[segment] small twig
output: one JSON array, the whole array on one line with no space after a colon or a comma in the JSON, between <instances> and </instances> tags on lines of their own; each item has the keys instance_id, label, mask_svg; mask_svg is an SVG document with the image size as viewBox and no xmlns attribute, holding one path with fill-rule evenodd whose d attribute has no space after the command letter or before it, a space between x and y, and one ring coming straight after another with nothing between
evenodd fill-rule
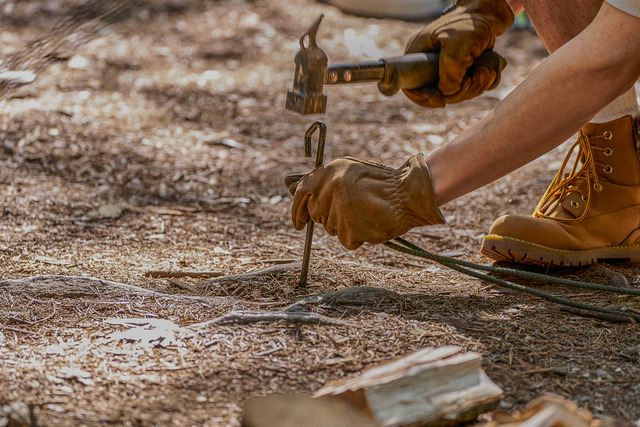
<instances>
[{"instance_id":1,"label":"small twig","mask_svg":"<svg viewBox=\"0 0 640 427\"><path fill-rule=\"evenodd\" d=\"M612 322L613 323L636 323L635 319L629 316L623 315L614 314L591 311L573 307L565 306L561 306L559 311L567 312L572 314L581 316L586 317L591 317Z\"/></svg>"},{"instance_id":2,"label":"small twig","mask_svg":"<svg viewBox=\"0 0 640 427\"><path fill-rule=\"evenodd\" d=\"M243 325L260 322L275 322L282 321L299 324L327 324L345 326L357 327L357 324L311 312L260 312L238 311L236 312L231 312L225 315L206 322L191 325L190 328L204 328L210 325L229 325L238 324Z\"/></svg>"},{"instance_id":3,"label":"small twig","mask_svg":"<svg viewBox=\"0 0 640 427\"><path fill-rule=\"evenodd\" d=\"M12 316L10 316L6 319L12 322L23 324L27 324L29 325L33 324L32 322L28 321L27 320Z\"/></svg>"},{"instance_id":4,"label":"small twig","mask_svg":"<svg viewBox=\"0 0 640 427\"><path fill-rule=\"evenodd\" d=\"M267 350L254 354L257 356L261 357L269 355L277 352L284 349L285 348L281 346L277 346Z\"/></svg>"},{"instance_id":5,"label":"small twig","mask_svg":"<svg viewBox=\"0 0 640 427\"><path fill-rule=\"evenodd\" d=\"M542 373L547 373L551 372L552 373L556 372L560 372L564 369L561 367L548 367L546 368L536 368L523 372L524 375L530 375Z\"/></svg>"},{"instance_id":6,"label":"small twig","mask_svg":"<svg viewBox=\"0 0 640 427\"><path fill-rule=\"evenodd\" d=\"M36 332L28 330L17 328L6 326L0 326L2 329L14 332L30 334L35 334Z\"/></svg>"},{"instance_id":7,"label":"small twig","mask_svg":"<svg viewBox=\"0 0 640 427\"><path fill-rule=\"evenodd\" d=\"M56 304L54 300L52 303L52 305L53 309L51 314L41 319L32 322L32 324L36 324L44 322L52 318L56 313Z\"/></svg>"},{"instance_id":8,"label":"small twig","mask_svg":"<svg viewBox=\"0 0 640 427\"><path fill-rule=\"evenodd\" d=\"M399 299L404 297L400 294L391 290L382 288L367 286L358 286L309 296L299 300L285 309L286 312L295 312L301 309L306 305L331 304L359 304L361 305L370 303L376 299L383 297L389 297Z\"/></svg>"},{"instance_id":9,"label":"small twig","mask_svg":"<svg viewBox=\"0 0 640 427\"><path fill-rule=\"evenodd\" d=\"M189 285L185 283L181 283L180 281L174 280L168 280L169 285L174 287L188 292L195 293L196 291L193 286Z\"/></svg>"},{"instance_id":10,"label":"small twig","mask_svg":"<svg viewBox=\"0 0 640 427\"><path fill-rule=\"evenodd\" d=\"M52 304L53 310L51 314L41 319L34 321L30 321L12 316L8 319L22 324L35 325L44 322L52 318L56 313L56 304L54 301Z\"/></svg>"},{"instance_id":11,"label":"small twig","mask_svg":"<svg viewBox=\"0 0 640 427\"><path fill-rule=\"evenodd\" d=\"M294 263L297 261L294 259L256 259L258 260L253 260L246 263L247 264L259 264L263 263L280 264L287 264Z\"/></svg>"},{"instance_id":12,"label":"small twig","mask_svg":"<svg viewBox=\"0 0 640 427\"><path fill-rule=\"evenodd\" d=\"M206 285L237 280L239 281L248 280L252 280L260 277L280 274L292 271L298 271L301 267L301 262L295 262L286 264L278 265L255 271L241 274L229 275L216 278L199 283L199 285Z\"/></svg>"},{"instance_id":13,"label":"small twig","mask_svg":"<svg viewBox=\"0 0 640 427\"><path fill-rule=\"evenodd\" d=\"M145 276L153 278L178 278L189 277L193 278L200 277L219 277L224 274L220 271L170 271L156 270L152 270L144 273Z\"/></svg>"}]
</instances>

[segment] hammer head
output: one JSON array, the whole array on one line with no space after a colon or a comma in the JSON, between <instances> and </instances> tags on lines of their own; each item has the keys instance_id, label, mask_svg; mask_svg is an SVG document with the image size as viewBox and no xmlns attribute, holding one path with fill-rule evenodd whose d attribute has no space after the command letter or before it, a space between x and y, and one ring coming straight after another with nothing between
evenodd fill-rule
<instances>
[{"instance_id":1,"label":"hammer head","mask_svg":"<svg viewBox=\"0 0 640 427\"><path fill-rule=\"evenodd\" d=\"M316 34L324 15L321 15L307 31L305 32L300 40L300 49L295 58L295 72L293 86L293 90L288 91L286 101L286 108L293 111L303 114L317 114L326 112L326 103L327 99L323 92L323 87L328 67L328 60L327 55L316 45Z\"/></svg>"}]
</instances>

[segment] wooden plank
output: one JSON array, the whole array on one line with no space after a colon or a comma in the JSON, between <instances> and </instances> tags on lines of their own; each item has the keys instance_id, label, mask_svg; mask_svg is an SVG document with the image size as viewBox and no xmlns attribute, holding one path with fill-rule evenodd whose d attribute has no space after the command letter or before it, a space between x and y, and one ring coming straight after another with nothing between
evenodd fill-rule
<instances>
[{"instance_id":1,"label":"wooden plank","mask_svg":"<svg viewBox=\"0 0 640 427\"><path fill-rule=\"evenodd\" d=\"M472 352L463 353L463 349L455 345L436 348L426 348L404 357L369 369L356 377L331 383L319 390L314 396L336 396L348 401L370 414L381 426L440 425L472 420L482 413L495 407L502 396L502 390L492 382L482 369L482 359L480 354Z\"/></svg>"}]
</instances>

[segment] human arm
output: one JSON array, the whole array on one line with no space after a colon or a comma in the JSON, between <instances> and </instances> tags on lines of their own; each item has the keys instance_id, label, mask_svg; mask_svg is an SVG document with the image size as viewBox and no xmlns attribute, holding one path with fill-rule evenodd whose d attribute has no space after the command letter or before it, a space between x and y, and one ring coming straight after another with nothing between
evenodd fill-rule
<instances>
[{"instance_id":1,"label":"human arm","mask_svg":"<svg viewBox=\"0 0 640 427\"><path fill-rule=\"evenodd\" d=\"M524 12L525 9L522 0L508 0L508 2L515 16L519 15L520 13Z\"/></svg>"},{"instance_id":2,"label":"human arm","mask_svg":"<svg viewBox=\"0 0 640 427\"><path fill-rule=\"evenodd\" d=\"M556 51L544 61L486 117L445 146L428 156L426 160L430 170L437 204L441 205L497 179L520 167L554 148L569 138L605 106L634 84L640 74L640 20L604 3L598 15L584 31Z\"/></svg>"}]
</instances>

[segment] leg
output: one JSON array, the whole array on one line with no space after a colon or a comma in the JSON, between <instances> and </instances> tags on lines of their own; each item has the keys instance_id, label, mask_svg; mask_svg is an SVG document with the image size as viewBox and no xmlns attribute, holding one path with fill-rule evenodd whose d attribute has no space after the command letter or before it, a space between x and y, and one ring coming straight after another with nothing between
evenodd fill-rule
<instances>
[{"instance_id":1,"label":"leg","mask_svg":"<svg viewBox=\"0 0 640 427\"><path fill-rule=\"evenodd\" d=\"M633 87L606 106L580 133L578 158L583 168L569 177L562 169L539 204L533 217L529 216L508 215L497 219L483 242L482 252L490 258L500 261L512 261L545 265L576 266L588 264L609 258L624 258L640 262L640 230L637 226L636 217L640 204L640 164L635 154L636 128L632 119L639 114L635 91ZM554 52L578 34L593 20L592 6L600 7L601 1L580 0L568 11L560 8L554 3L551 9L540 8L540 3L525 0L534 10L528 9L531 19L548 51Z\"/></svg>"},{"instance_id":2,"label":"leg","mask_svg":"<svg viewBox=\"0 0 640 427\"><path fill-rule=\"evenodd\" d=\"M523 0L526 11L548 52L552 53L581 32L595 17L604 0L580 0L569 2L559 2L555 0L545 0L541 1L531 0ZM592 121L600 123L607 122L626 115L630 115L634 118L638 116L638 107L635 90L633 87L604 108Z\"/></svg>"},{"instance_id":3,"label":"leg","mask_svg":"<svg viewBox=\"0 0 640 427\"><path fill-rule=\"evenodd\" d=\"M604 0L580 0L568 2L569 1L547 0L522 0L528 15L532 22L539 36L549 53L552 53L568 41L572 39L584 29L594 19Z\"/></svg>"}]
</instances>

